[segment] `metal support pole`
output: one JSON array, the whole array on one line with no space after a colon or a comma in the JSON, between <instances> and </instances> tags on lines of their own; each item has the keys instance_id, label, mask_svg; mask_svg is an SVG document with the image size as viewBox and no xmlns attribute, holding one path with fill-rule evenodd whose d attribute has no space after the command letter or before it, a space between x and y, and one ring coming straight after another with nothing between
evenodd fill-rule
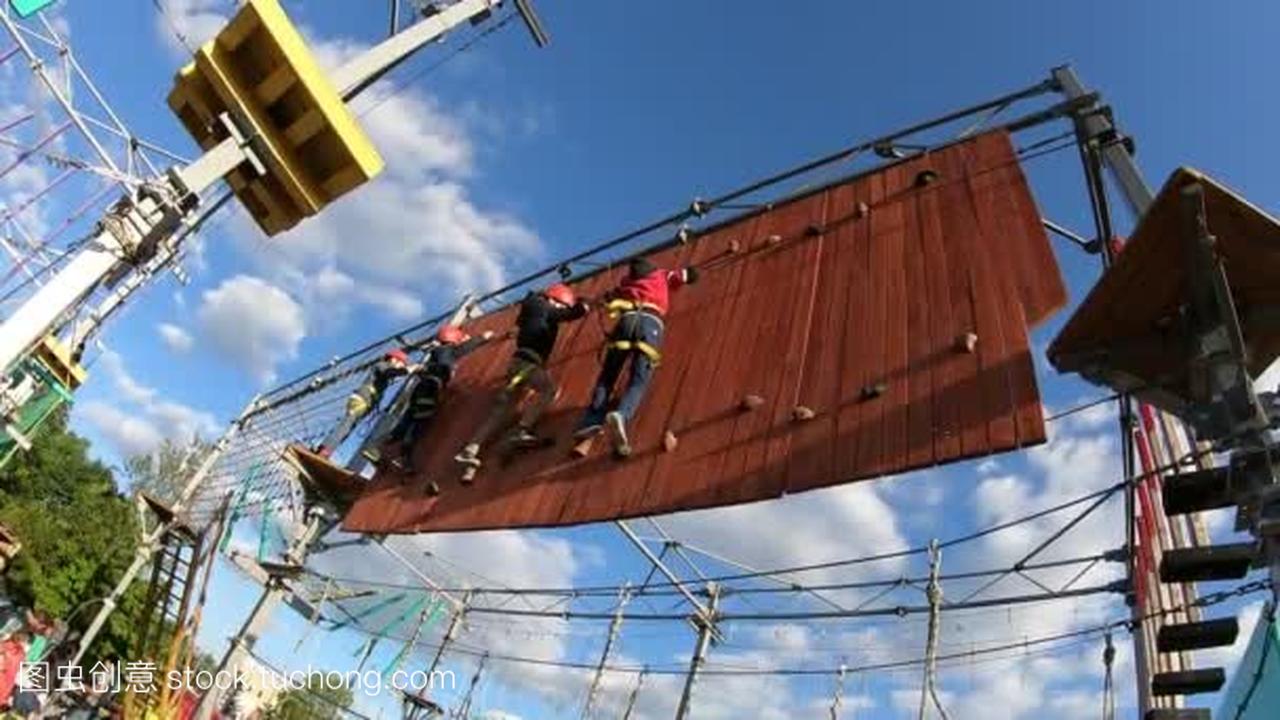
<instances>
[{"instance_id":1,"label":"metal support pole","mask_svg":"<svg viewBox=\"0 0 1280 720\"><path fill-rule=\"evenodd\" d=\"M462 0L443 8L436 14L422 19L409 28L394 35L337 69L331 76L331 80L344 100L348 100L389 72L418 50L439 38L454 27L490 12L500 4L501 0Z\"/></svg>"},{"instance_id":2,"label":"metal support pole","mask_svg":"<svg viewBox=\"0 0 1280 720\"><path fill-rule=\"evenodd\" d=\"M162 198L159 193L139 193L127 198L119 210L108 214L93 236L71 260L0 325L0 369L7 370L57 325L60 319L121 268L151 258L145 253L158 251L191 209L183 210L173 204L179 197ZM187 192L197 195L249 157L237 139L228 138L196 162L178 172Z\"/></svg>"},{"instance_id":3,"label":"metal support pole","mask_svg":"<svg viewBox=\"0 0 1280 720\"><path fill-rule=\"evenodd\" d=\"M709 604L708 613L695 615L693 619L699 630L698 636L684 687L675 716L675 720L686 720L689 714L692 693L698 674L705 661L715 628L716 615L720 597L720 588L714 583L708 583Z\"/></svg>"},{"instance_id":4,"label":"metal support pole","mask_svg":"<svg viewBox=\"0 0 1280 720\"><path fill-rule=\"evenodd\" d=\"M683 581L677 576L645 545L643 541L629 526L624 520L616 520L615 524L633 545L644 555L646 559L668 579L695 609L698 617L704 620L709 620L714 612L714 608L709 608L705 605L688 589Z\"/></svg>"},{"instance_id":5,"label":"metal support pole","mask_svg":"<svg viewBox=\"0 0 1280 720\"><path fill-rule=\"evenodd\" d=\"M427 669L426 674L427 681L426 686L419 690L417 697L422 700L428 699L432 676L437 670L445 653L454 640L458 630L464 620L467 607L470 601L469 592L463 599L461 606L455 610L439 645Z\"/></svg>"},{"instance_id":6,"label":"metal support pole","mask_svg":"<svg viewBox=\"0 0 1280 720\"><path fill-rule=\"evenodd\" d=\"M618 602L599 661L593 675L581 716L585 720L589 719L597 699L605 668L614 645L620 632L623 621L625 608L630 599L630 585L629 583L620 591Z\"/></svg>"},{"instance_id":7,"label":"metal support pole","mask_svg":"<svg viewBox=\"0 0 1280 720\"><path fill-rule=\"evenodd\" d=\"M234 638L218 667L218 675L232 674L250 657L259 635L265 628L273 611L290 592L281 575L271 575L255 606ZM321 535L325 525L326 513L318 507L311 507L307 527L287 550L285 557L288 564L301 566L313 542ZM214 687L209 689L201 700L196 716L200 720L208 720L221 702L223 691Z\"/></svg>"},{"instance_id":8,"label":"metal support pole","mask_svg":"<svg viewBox=\"0 0 1280 720\"><path fill-rule=\"evenodd\" d=\"M133 561L112 591L104 600L101 608L81 637L75 654L69 664L77 667L111 614L116 608L120 599L133 583L137 575L150 560L165 534L171 529L172 523L163 523L146 536L136 549ZM259 397L255 397L229 426L209 452L187 482L173 507L175 515L180 514L240 429L246 417L256 405Z\"/></svg>"},{"instance_id":9,"label":"metal support pole","mask_svg":"<svg viewBox=\"0 0 1280 720\"><path fill-rule=\"evenodd\" d=\"M1079 126L1088 140L1097 141L1103 160L1115 179L1119 188L1135 217L1141 217L1154 199L1154 195L1142 176L1122 136L1118 134L1110 118L1100 110L1077 115ZM1071 66L1061 66L1052 70L1052 78L1063 95L1070 101L1090 95ZM1100 238L1105 242L1109 238Z\"/></svg>"},{"instance_id":10,"label":"metal support pole","mask_svg":"<svg viewBox=\"0 0 1280 720\"><path fill-rule=\"evenodd\" d=\"M389 26L388 37L394 36L399 30L399 21L401 5L400 0L390 0L389 16Z\"/></svg>"}]
</instances>

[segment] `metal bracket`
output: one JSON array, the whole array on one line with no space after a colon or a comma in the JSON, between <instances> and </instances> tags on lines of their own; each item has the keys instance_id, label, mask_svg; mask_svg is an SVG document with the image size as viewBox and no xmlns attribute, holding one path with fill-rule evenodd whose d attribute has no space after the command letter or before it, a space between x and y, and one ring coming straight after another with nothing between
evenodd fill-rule
<instances>
[{"instance_id":1,"label":"metal bracket","mask_svg":"<svg viewBox=\"0 0 1280 720\"><path fill-rule=\"evenodd\" d=\"M1192 346L1187 349L1191 360L1188 368L1191 405L1188 418L1205 439L1216 439L1263 431L1269 425L1267 414L1257 396L1248 369L1248 351L1222 260L1216 251L1216 238L1211 234L1205 209L1203 187L1196 182L1181 189L1181 196L1184 225L1183 242L1187 263L1190 301L1187 311Z\"/></svg>"}]
</instances>

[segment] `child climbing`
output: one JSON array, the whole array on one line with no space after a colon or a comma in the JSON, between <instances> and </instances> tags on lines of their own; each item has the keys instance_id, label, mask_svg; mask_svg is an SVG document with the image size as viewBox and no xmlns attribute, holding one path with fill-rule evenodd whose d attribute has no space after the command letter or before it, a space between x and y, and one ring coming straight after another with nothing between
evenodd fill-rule
<instances>
[{"instance_id":1,"label":"child climbing","mask_svg":"<svg viewBox=\"0 0 1280 720\"><path fill-rule=\"evenodd\" d=\"M645 258L635 258L630 263L627 275L617 287L606 295L606 308L613 315L619 315L618 321L606 341L603 365L592 394L590 404L575 433L575 439L584 440L594 437L607 425L617 456L622 457L630 456L631 448L626 426L634 416L642 400L661 357L660 349L664 331L664 318L668 311L670 291L698 281L698 271L694 266L675 271L658 268ZM616 381L629 360L630 374L615 411L608 411Z\"/></svg>"},{"instance_id":2,"label":"child climbing","mask_svg":"<svg viewBox=\"0 0 1280 720\"><path fill-rule=\"evenodd\" d=\"M388 436L388 443L399 443L399 454L394 463L405 473L416 472L412 459L414 447L427 430L436 414L457 365L464 357L494 338L495 334L490 330L477 337L470 337L457 325L443 325L437 333L437 343L415 374L415 381L404 414ZM375 463L380 462L382 453L376 451L366 455ZM429 488L433 493L438 492L438 488L433 481Z\"/></svg>"},{"instance_id":3,"label":"child climbing","mask_svg":"<svg viewBox=\"0 0 1280 720\"><path fill-rule=\"evenodd\" d=\"M407 352L403 349L393 349L385 354L371 369L364 382L353 391L347 398L345 413L342 419L315 449L316 454L326 458L347 439L358 423L372 410L378 407L387 388L392 381L417 370L418 366L410 364Z\"/></svg>"},{"instance_id":4,"label":"child climbing","mask_svg":"<svg viewBox=\"0 0 1280 720\"><path fill-rule=\"evenodd\" d=\"M540 292L530 292L522 302L516 322L516 349L508 366L503 386L490 413L477 429L471 439L455 457L456 461L471 468L480 467L479 453L491 437L510 422L518 404L528 390L533 393L509 439L513 447L530 447L542 441L534 432L538 420L558 395L558 387L546 367L556 344L561 323L581 319L588 311L588 305L578 298L568 285L557 283ZM474 473L464 473L464 482L469 482Z\"/></svg>"}]
</instances>

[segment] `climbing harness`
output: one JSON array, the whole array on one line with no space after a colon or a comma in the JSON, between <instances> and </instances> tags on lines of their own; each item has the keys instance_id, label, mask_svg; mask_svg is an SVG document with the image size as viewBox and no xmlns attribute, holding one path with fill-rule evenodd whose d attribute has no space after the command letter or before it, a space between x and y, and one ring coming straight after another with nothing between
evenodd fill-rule
<instances>
[{"instance_id":1,"label":"climbing harness","mask_svg":"<svg viewBox=\"0 0 1280 720\"><path fill-rule=\"evenodd\" d=\"M523 365L513 373L506 386L507 391L512 391L525 382L532 373L543 366L543 360L539 354L534 351L527 348L519 348L515 354L516 358L525 361Z\"/></svg>"},{"instance_id":2,"label":"climbing harness","mask_svg":"<svg viewBox=\"0 0 1280 720\"><path fill-rule=\"evenodd\" d=\"M629 316L635 314L643 314L658 322L660 328L664 326L662 318L657 312L656 307L650 304L621 299L616 299L606 305L610 318L619 318L613 333L617 333ZM660 364L662 357L661 352L651 344L641 338L635 337L639 334L639 327L626 334L632 337L610 339L605 345L605 350L615 349L627 352L636 352L644 354L655 367Z\"/></svg>"}]
</instances>

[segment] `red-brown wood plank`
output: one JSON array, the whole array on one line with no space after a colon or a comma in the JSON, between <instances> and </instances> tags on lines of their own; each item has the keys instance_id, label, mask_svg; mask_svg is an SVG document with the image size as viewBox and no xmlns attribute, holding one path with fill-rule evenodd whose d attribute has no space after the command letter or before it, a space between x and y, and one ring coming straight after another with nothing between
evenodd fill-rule
<instances>
[{"instance_id":1,"label":"red-brown wood plank","mask_svg":"<svg viewBox=\"0 0 1280 720\"><path fill-rule=\"evenodd\" d=\"M914 213L915 200L920 191L915 185L917 174L932 168L936 173L932 156L926 155L901 164L899 173L886 173L886 189L888 196L897 199L883 214L891 218L884 232L884 257L888 260L882 281L887 288L886 329L883 375L887 390L880 400L884 409L882 418L883 436L883 450L878 463L872 469L873 474L885 474L911 466L908 459L909 437L908 418L912 379L909 369L909 307L921 301L908 295L908 250L911 217Z\"/></svg>"},{"instance_id":2,"label":"red-brown wood plank","mask_svg":"<svg viewBox=\"0 0 1280 720\"><path fill-rule=\"evenodd\" d=\"M978 233L963 175L964 163L954 152L939 154L938 158L944 180L938 192L944 246L947 254L952 314L957 335L968 332L978 333L972 263L980 249ZM988 438L980 379L981 368L977 354L962 354L956 362L960 369L955 384L949 389L954 395L959 414L960 457L971 457L986 451Z\"/></svg>"},{"instance_id":3,"label":"red-brown wood plank","mask_svg":"<svg viewBox=\"0 0 1280 720\"><path fill-rule=\"evenodd\" d=\"M866 384L883 383L886 389L884 395L863 401L864 409L860 431L855 476L864 477L877 475L883 471L885 452L885 415L889 411L888 398L891 380L886 363L897 328L890 327L891 304L902 301L901 293L894 296L890 278L896 275L894 263L901 263L901 253L894 255L891 251L897 244L901 229L902 204L899 200L873 204L870 219L870 260L869 271L871 292L867 309L867 331L863 340L866 350L860 354L862 362L862 375L867 378ZM894 166L879 176L885 196L891 196L903 171L901 166Z\"/></svg>"},{"instance_id":4,"label":"red-brown wood plank","mask_svg":"<svg viewBox=\"0 0 1280 720\"><path fill-rule=\"evenodd\" d=\"M980 381L988 424L988 443L995 447L1016 446L1017 438L1010 375L1011 353L1005 327L1007 312L1019 306L1018 293L1012 275L1021 269L1018 255L1008 252L979 252L974 255L972 276L975 288L978 343L977 352L981 367ZM990 179L992 175L983 173L985 167L970 146L961 150L966 166L967 187L974 216L978 247L991 247L998 243L1002 246L1007 245L1006 239L1000 234L992 207L991 192L980 195L974 189L981 178Z\"/></svg>"},{"instance_id":5,"label":"red-brown wood plank","mask_svg":"<svg viewBox=\"0 0 1280 720\"><path fill-rule=\"evenodd\" d=\"M1004 303L1017 303L1024 315L1020 318L1007 310L1001 313L1005 345L1004 362L1009 382L1018 442L1024 444L1044 441L1045 431L1029 348L1027 313L1037 313L1041 318L1065 302L1065 292L1060 283L1032 279L1047 272L1050 279L1059 277L1052 266L1046 267L1044 254L1052 255L1038 212L1023 193L1007 191L1023 178L1013 162L1013 149L1004 134L993 134L973 145L977 170L971 184L975 197L975 205L987 234L986 242L1000 242L1012 252L985 255L994 267L989 272L996 281L1012 286L1004 290Z\"/></svg>"},{"instance_id":6,"label":"red-brown wood plank","mask_svg":"<svg viewBox=\"0 0 1280 720\"><path fill-rule=\"evenodd\" d=\"M904 368L908 397L905 407L907 445L904 463L906 467L920 467L932 464L934 460L933 433L933 396L931 366L946 349L930 338L930 317L933 310L929 301L929 280L926 268L927 249L920 206L925 194L931 194L927 189L919 191L908 203L905 210L906 220L905 260L907 316L907 355L909 365Z\"/></svg>"},{"instance_id":7,"label":"red-brown wood plank","mask_svg":"<svg viewBox=\"0 0 1280 720\"><path fill-rule=\"evenodd\" d=\"M786 458L795 424L794 419L808 342L811 334L819 268L827 234L823 226L826 218L829 192L811 196L794 232L797 238L788 241L786 261L790 269L778 273L795 279L781 289L778 300L775 331L771 334L779 340L773 352L757 355L766 378L766 394L775 398L767 428L748 448L748 460L759 460L740 486L743 497L758 493L781 494L785 489Z\"/></svg>"},{"instance_id":8,"label":"red-brown wood plank","mask_svg":"<svg viewBox=\"0 0 1280 720\"><path fill-rule=\"evenodd\" d=\"M794 429L786 462L786 491L793 492L803 490L811 479L835 478L834 452L840 406L840 374L843 351L849 274L844 271L843 254L851 252L859 219L850 216L857 204L853 184L845 184L828 191L826 219L827 229L815 267L818 274L812 319L796 402L814 411L815 419L800 424Z\"/></svg>"},{"instance_id":9,"label":"red-brown wood plank","mask_svg":"<svg viewBox=\"0 0 1280 720\"><path fill-rule=\"evenodd\" d=\"M944 462L961 456L959 394L956 390L962 371L960 354L944 351L949 341L958 338L965 330L956 319L952 301L950 263L959 262L949 258L940 211L940 196L938 188L930 188L920 195L917 206L920 219L927 301L929 305L929 335L935 352L929 372L934 462Z\"/></svg>"},{"instance_id":10,"label":"red-brown wood plank","mask_svg":"<svg viewBox=\"0 0 1280 720\"><path fill-rule=\"evenodd\" d=\"M1010 137L1006 132L988 133L979 138L977 144L991 165L1000 165L1001 182L997 187L998 200L1007 208L1001 213L1002 222L1007 223L1010 240L1016 238L1023 264L1015 278L1020 284L1020 294L1028 327L1035 328L1050 316L1066 306L1068 299L1066 286L1058 269L1057 261L1039 210L1032 194L1026 178L1017 162L1017 156Z\"/></svg>"},{"instance_id":11,"label":"red-brown wood plank","mask_svg":"<svg viewBox=\"0 0 1280 720\"><path fill-rule=\"evenodd\" d=\"M842 252L840 258L843 270L848 276L848 301L844 304L845 316L839 416L837 422L838 436L847 441L838 443L835 456L836 475L845 478L859 477L859 459L873 441L878 441L878 432L874 437L864 430L879 419L875 401L863 399L863 389L876 381L877 342L882 333L883 312L878 310L873 301L876 296L872 262L873 252L871 232L878 206L884 194L883 176L877 174L855 183L856 202L867 203L871 214L856 223L854 238L847 252Z\"/></svg>"},{"instance_id":12,"label":"red-brown wood plank","mask_svg":"<svg viewBox=\"0 0 1280 720\"><path fill-rule=\"evenodd\" d=\"M796 310L808 300L799 289L807 283L802 277L812 277L808 250L820 239L807 234L806 227L821 220L824 194L817 194L772 214L761 230L765 235L777 235L781 241L776 247L766 248L760 258L761 271L755 284L743 286L742 298L752 306L746 320L758 329L749 342L737 348L747 362L740 376L764 398L765 404L755 411L738 415L721 466L717 502L735 502L744 497L781 493L782 478L762 473L766 459L769 435L778 422L779 407L794 398L796 379L794 371L789 377L783 369L795 365L804 347L791 331L798 321Z\"/></svg>"}]
</instances>

